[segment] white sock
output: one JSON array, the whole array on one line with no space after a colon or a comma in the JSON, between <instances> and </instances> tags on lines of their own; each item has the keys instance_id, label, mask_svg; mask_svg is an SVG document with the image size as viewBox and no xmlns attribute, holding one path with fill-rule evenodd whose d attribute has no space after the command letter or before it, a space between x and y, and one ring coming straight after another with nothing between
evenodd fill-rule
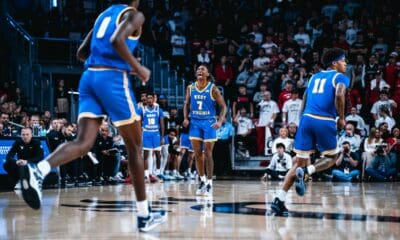
<instances>
[{"instance_id":1,"label":"white sock","mask_svg":"<svg viewBox=\"0 0 400 240\"><path fill-rule=\"evenodd\" d=\"M212 179L208 179L206 184L212 186L213 179L212 181Z\"/></svg>"},{"instance_id":2,"label":"white sock","mask_svg":"<svg viewBox=\"0 0 400 240\"><path fill-rule=\"evenodd\" d=\"M204 174L203 176L200 176L200 180L203 182L206 182L206 178Z\"/></svg>"},{"instance_id":3,"label":"white sock","mask_svg":"<svg viewBox=\"0 0 400 240\"><path fill-rule=\"evenodd\" d=\"M43 175L43 177L47 175L51 170L51 167L48 161L42 160L44 161L40 161L37 166L40 171Z\"/></svg>"},{"instance_id":4,"label":"white sock","mask_svg":"<svg viewBox=\"0 0 400 240\"><path fill-rule=\"evenodd\" d=\"M155 173L156 175L160 175L161 170L160 169L156 169Z\"/></svg>"},{"instance_id":5,"label":"white sock","mask_svg":"<svg viewBox=\"0 0 400 240\"><path fill-rule=\"evenodd\" d=\"M287 192L282 189L280 191L279 189L277 196L279 200L285 202L286 198Z\"/></svg>"},{"instance_id":6,"label":"white sock","mask_svg":"<svg viewBox=\"0 0 400 240\"><path fill-rule=\"evenodd\" d=\"M186 172L190 174L191 173L191 169L189 167L187 170L188 171Z\"/></svg>"},{"instance_id":7,"label":"white sock","mask_svg":"<svg viewBox=\"0 0 400 240\"><path fill-rule=\"evenodd\" d=\"M176 175L177 175L177 170L173 170L173 174Z\"/></svg>"},{"instance_id":8,"label":"white sock","mask_svg":"<svg viewBox=\"0 0 400 240\"><path fill-rule=\"evenodd\" d=\"M145 177L147 177L148 179L149 175L149 170L145 170Z\"/></svg>"},{"instance_id":9,"label":"white sock","mask_svg":"<svg viewBox=\"0 0 400 240\"><path fill-rule=\"evenodd\" d=\"M311 175L316 172L316 169L314 165L310 165L307 167L307 171L309 175Z\"/></svg>"},{"instance_id":10,"label":"white sock","mask_svg":"<svg viewBox=\"0 0 400 240\"><path fill-rule=\"evenodd\" d=\"M136 203L138 214L138 216L142 217L146 217L149 216L149 208L148 201L146 200L142 201L137 201Z\"/></svg>"}]
</instances>

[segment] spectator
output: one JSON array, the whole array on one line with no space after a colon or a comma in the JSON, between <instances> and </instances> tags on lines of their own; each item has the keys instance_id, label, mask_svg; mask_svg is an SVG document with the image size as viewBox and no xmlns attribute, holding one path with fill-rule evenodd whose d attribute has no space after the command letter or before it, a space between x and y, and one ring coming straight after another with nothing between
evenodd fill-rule
<instances>
[{"instance_id":1,"label":"spectator","mask_svg":"<svg viewBox=\"0 0 400 240\"><path fill-rule=\"evenodd\" d=\"M284 178L286 174L292 166L292 157L287 153L285 149L285 145L282 143L278 143L277 146L277 151L272 157L270 163L267 168L266 170L266 174L261 179L266 180L268 174L271 178L271 180L277 180L284 179Z\"/></svg>"},{"instance_id":2,"label":"spectator","mask_svg":"<svg viewBox=\"0 0 400 240\"><path fill-rule=\"evenodd\" d=\"M261 46L261 47L265 52L267 55L272 53L272 49L275 48L277 49L278 47L278 45L274 43L272 39L272 35L268 34L265 36L265 40L264 42Z\"/></svg>"},{"instance_id":3,"label":"spectator","mask_svg":"<svg viewBox=\"0 0 400 240\"><path fill-rule=\"evenodd\" d=\"M350 143L346 141L345 140L342 144L342 148L339 155L338 159L336 161L336 168L332 170L333 179L336 179L340 181L351 181L355 179L359 179L360 172L357 168L359 161L355 155L351 150L350 147Z\"/></svg>"},{"instance_id":4,"label":"spectator","mask_svg":"<svg viewBox=\"0 0 400 240\"><path fill-rule=\"evenodd\" d=\"M384 90L380 92L380 99L374 103L372 107L370 112L372 115L374 120L377 120L379 117L379 111L382 107L386 107L389 111L390 114L388 115L392 116L392 110L393 108L397 108L397 103L393 100L388 98L388 92Z\"/></svg>"},{"instance_id":5,"label":"spectator","mask_svg":"<svg viewBox=\"0 0 400 240\"><path fill-rule=\"evenodd\" d=\"M362 136L365 136L365 133L366 127L364 119L359 115L358 116L356 107L352 107L349 115L345 117L346 122L350 122L354 123L354 126L356 126L356 133Z\"/></svg>"},{"instance_id":6,"label":"spectator","mask_svg":"<svg viewBox=\"0 0 400 240\"><path fill-rule=\"evenodd\" d=\"M298 90L296 89L292 89L291 94L291 99L287 100L283 105L282 112L282 125L285 126L289 123L295 123L298 127L299 123L302 109L301 108L302 104L302 100L298 98Z\"/></svg>"},{"instance_id":7,"label":"spectator","mask_svg":"<svg viewBox=\"0 0 400 240\"><path fill-rule=\"evenodd\" d=\"M373 160L371 166L366 168L366 172L371 178L371 180L380 181L394 181L397 174L397 171L395 167L396 165L396 159L390 157L388 153L388 147L387 143L383 142L382 144L377 146L376 151L376 155Z\"/></svg>"},{"instance_id":8,"label":"spectator","mask_svg":"<svg viewBox=\"0 0 400 240\"><path fill-rule=\"evenodd\" d=\"M233 78L233 70L231 66L227 63L227 59L225 55L223 55L222 57L221 55L220 63L216 65L215 70L215 80L216 85L221 86L223 86L225 99L229 99L230 97L231 82Z\"/></svg>"},{"instance_id":9,"label":"spectator","mask_svg":"<svg viewBox=\"0 0 400 240\"><path fill-rule=\"evenodd\" d=\"M370 135L365 139L364 144L364 148L363 146L364 152L362 153L363 165L364 165L363 169L370 167L372 161L375 155L376 147L376 146L381 144L384 141L382 140L380 130L375 128L371 128L370 133Z\"/></svg>"},{"instance_id":10,"label":"spectator","mask_svg":"<svg viewBox=\"0 0 400 240\"><path fill-rule=\"evenodd\" d=\"M265 71L269 69L270 63L270 58L268 58L265 54L265 50L261 48L258 51L258 57L254 59L253 64L254 69L256 72L259 71Z\"/></svg>"},{"instance_id":11,"label":"spectator","mask_svg":"<svg viewBox=\"0 0 400 240\"><path fill-rule=\"evenodd\" d=\"M389 89L391 86L388 84L386 82L382 77L382 75L381 71L377 71L375 75L375 79L371 80L370 85L371 92L372 91L378 91L376 92L383 91L385 89Z\"/></svg>"},{"instance_id":12,"label":"spectator","mask_svg":"<svg viewBox=\"0 0 400 240\"><path fill-rule=\"evenodd\" d=\"M386 140L388 144L388 152L394 154L395 159L399 159L400 155L400 128L398 127L394 127L392 130L392 135Z\"/></svg>"},{"instance_id":13,"label":"spectator","mask_svg":"<svg viewBox=\"0 0 400 240\"><path fill-rule=\"evenodd\" d=\"M182 34L182 29L178 27L173 35L172 34L171 41L172 49L171 62L172 64L176 69L180 75L181 76L183 76L185 69L186 62L185 64L186 57L185 53L186 41L186 37Z\"/></svg>"},{"instance_id":14,"label":"spectator","mask_svg":"<svg viewBox=\"0 0 400 240\"><path fill-rule=\"evenodd\" d=\"M382 106L379 111L379 117L375 122L375 127L379 127L382 123L386 123L388 125L388 129L389 133L396 124L395 120L388 114L390 114L388 108L387 108L384 106Z\"/></svg>"},{"instance_id":15,"label":"spectator","mask_svg":"<svg viewBox=\"0 0 400 240\"><path fill-rule=\"evenodd\" d=\"M271 99L271 94L269 91L265 91L264 95L264 99L259 103L258 102L257 106L259 109L259 117L257 121L256 120L257 132L257 153L263 155L264 155L265 149L265 141L266 131L274 132L273 131L274 127L274 123L278 113L279 113L279 110L276 102Z\"/></svg>"},{"instance_id":16,"label":"spectator","mask_svg":"<svg viewBox=\"0 0 400 240\"><path fill-rule=\"evenodd\" d=\"M18 182L19 178L19 166L23 166L29 163L37 163L43 159L44 155L43 150L41 144L38 140L32 138L32 130L29 128L23 128L21 131L21 139L16 140L9 151L6 156L6 160L3 167L9 175L10 179L10 183L14 186ZM18 158L14 158L16 154Z\"/></svg>"},{"instance_id":17,"label":"spectator","mask_svg":"<svg viewBox=\"0 0 400 240\"><path fill-rule=\"evenodd\" d=\"M310 39L309 34L305 32L304 26L300 26L298 29L298 32L294 35L294 39L300 46L300 43L304 43L306 45L310 45Z\"/></svg>"},{"instance_id":18,"label":"spectator","mask_svg":"<svg viewBox=\"0 0 400 240\"><path fill-rule=\"evenodd\" d=\"M217 23L216 35L215 33L213 40L212 38L212 42L215 48L215 56L218 58L222 57L225 53L226 55L227 47L229 41L224 31L223 25L219 23L218 25Z\"/></svg>"},{"instance_id":19,"label":"spectator","mask_svg":"<svg viewBox=\"0 0 400 240\"><path fill-rule=\"evenodd\" d=\"M356 36L356 39L354 43L350 44L350 55L354 57L355 56L361 56L361 57L366 55L368 51L368 48L365 42L364 41L364 37L362 32L358 32Z\"/></svg>"},{"instance_id":20,"label":"spectator","mask_svg":"<svg viewBox=\"0 0 400 240\"><path fill-rule=\"evenodd\" d=\"M217 131L217 136L218 140L215 144L214 150L213 151L213 155L215 159L219 159L215 163L215 173L217 176L221 176L230 174L230 170L232 169L231 162L231 155L226 153L229 153L232 140L232 137L234 133L234 128L231 123L226 121L226 119L224 119L222 124L221 126Z\"/></svg>"},{"instance_id":21,"label":"spectator","mask_svg":"<svg viewBox=\"0 0 400 240\"><path fill-rule=\"evenodd\" d=\"M254 108L251 99L247 93L247 89L245 85L240 85L238 91L239 92L232 104L232 111L234 115L233 117L235 118L239 115L239 111L241 108L245 108L246 109L246 113L249 112L250 112L250 117L251 119L254 115Z\"/></svg>"},{"instance_id":22,"label":"spectator","mask_svg":"<svg viewBox=\"0 0 400 240\"><path fill-rule=\"evenodd\" d=\"M294 84L292 80L289 80L285 82L285 87L281 92L279 95L278 102L278 106L280 110L281 110L284 104L287 100L291 99L291 93L293 89L293 86Z\"/></svg>"},{"instance_id":23,"label":"spectator","mask_svg":"<svg viewBox=\"0 0 400 240\"><path fill-rule=\"evenodd\" d=\"M298 127L295 123L291 122L292 123L289 123L287 127L288 129L288 136L289 138L294 140L295 138L296 133L297 131L297 127Z\"/></svg>"},{"instance_id":24,"label":"spectator","mask_svg":"<svg viewBox=\"0 0 400 240\"><path fill-rule=\"evenodd\" d=\"M294 140L288 137L288 129L283 127L279 129L279 136L275 139L273 140L272 147L272 154L275 154L277 151L277 144L279 143L283 143L285 146L285 150L287 153L291 153L293 149L293 144Z\"/></svg>"},{"instance_id":25,"label":"spectator","mask_svg":"<svg viewBox=\"0 0 400 240\"><path fill-rule=\"evenodd\" d=\"M234 124L237 126L237 130L235 138L235 147L240 156L247 158L250 157L250 151L252 154L254 153L253 148L254 148L253 139L252 135L254 127L252 120L247 116L247 113L246 108L241 108L234 120Z\"/></svg>"},{"instance_id":26,"label":"spectator","mask_svg":"<svg viewBox=\"0 0 400 240\"><path fill-rule=\"evenodd\" d=\"M160 56L165 59L169 56L168 50L169 46L169 40L168 38L169 34L169 30L164 18L163 14L158 13L155 17L155 21L153 23L152 21L151 30L153 43L154 51L155 49L155 54Z\"/></svg>"},{"instance_id":27,"label":"spectator","mask_svg":"<svg viewBox=\"0 0 400 240\"><path fill-rule=\"evenodd\" d=\"M254 94L253 98L253 102L256 104L260 103L263 99L264 98L264 94L267 90L267 84L265 82L261 82L259 87L259 91Z\"/></svg>"},{"instance_id":28,"label":"spectator","mask_svg":"<svg viewBox=\"0 0 400 240\"><path fill-rule=\"evenodd\" d=\"M56 103L55 101L56 108L55 112L57 113L59 118L66 117L67 113L69 111L68 92L65 87L65 83L64 79L60 79L59 81L58 79L58 84L55 91L55 97Z\"/></svg>"},{"instance_id":29,"label":"spectator","mask_svg":"<svg viewBox=\"0 0 400 240\"><path fill-rule=\"evenodd\" d=\"M211 63L211 57L206 50L207 49L203 46L201 47L200 48L200 52L197 54L196 63L194 66L194 70L197 69L198 66L202 64L209 66Z\"/></svg>"},{"instance_id":30,"label":"spectator","mask_svg":"<svg viewBox=\"0 0 400 240\"><path fill-rule=\"evenodd\" d=\"M346 123L345 128L345 134L339 137L338 142L339 145L341 145L345 142L347 142L350 144L350 148L351 152L355 155L355 158L358 162L360 159L360 153L359 151L361 143L361 137L357 134L355 134L355 128L353 124L351 123Z\"/></svg>"}]
</instances>

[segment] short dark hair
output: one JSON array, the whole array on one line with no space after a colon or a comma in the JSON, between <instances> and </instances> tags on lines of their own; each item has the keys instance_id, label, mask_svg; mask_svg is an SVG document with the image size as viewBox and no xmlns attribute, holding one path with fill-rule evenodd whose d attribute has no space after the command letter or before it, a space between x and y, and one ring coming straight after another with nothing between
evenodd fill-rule
<instances>
[{"instance_id":1,"label":"short dark hair","mask_svg":"<svg viewBox=\"0 0 400 240\"><path fill-rule=\"evenodd\" d=\"M351 145L349 141L345 141L341 143L343 144L342 145L346 144Z\"/></svg>"},{"instance_id":2,"label":"short dark hair","mask_svg":"<svg viewBox=\"0 0 400 240\"><path fill-rule=\"evenodd\" d=\"M343 49L337 48L330 48L332 49L328 49L322 56L322 62L323 66L327 67L331 66L334 61L339 57L342 55L345 55L345 51Z\"/></svg>"},{"instance_id":3,"label":"short dark hair","mask_svg":"<svg viewBox=\"0 0 400 240\"><path fill-rule=\"evenodd\" d=\"M281 147L284 149L286 149L285 145L282 143L277 143L276 146L277 149Z\"/></svg>"}]
</instances>

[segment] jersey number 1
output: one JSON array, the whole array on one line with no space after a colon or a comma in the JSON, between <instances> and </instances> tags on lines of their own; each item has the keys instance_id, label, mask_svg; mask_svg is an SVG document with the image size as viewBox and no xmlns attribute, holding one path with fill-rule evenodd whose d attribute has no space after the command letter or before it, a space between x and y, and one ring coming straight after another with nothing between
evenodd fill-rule
<instances>
[{"instance_id":1,"label":"jersey number 1","mask_svg":"<svg viewBox=\"0 0 400 240\"><path fill-rule=\"evenodd\" d=\"M111 17L105 17L102 21L98 30L96 34L97 39L98 38L100 38L104 37L106 30L111 20Z\"/></svg>"},{"instance_id":2,"label":"jersey number 1","mask_svg":"<svg viewBox=\"0 0 400 240\"><path fill-rule=\"evenodd\" d=\"M326 78L321 79L319 78L317 79L315 79L314 86L312 92L312 93L316 93L320 94L324 92L324 86L326 82Z\"/></svg>"}]
</instances>

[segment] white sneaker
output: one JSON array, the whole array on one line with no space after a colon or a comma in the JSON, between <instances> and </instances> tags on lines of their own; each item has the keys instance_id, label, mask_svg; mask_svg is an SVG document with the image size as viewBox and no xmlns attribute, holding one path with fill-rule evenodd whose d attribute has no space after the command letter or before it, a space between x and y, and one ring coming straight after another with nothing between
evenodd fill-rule
<instances>
[{"instance_id":1,"label":"white sneaker","mask_svg":"<svg viewBox=\"0 0 400 240\"><path fill-rule=\"evenodd\" d=\"M167 220L167 212L163 210L157 211L151 211L150 209L150 213L148 217L137 217L138 220L137 221L139 231L143 232L147 232L159 225L163 223Z\"/></svg>"},{"instance_id":2,"label":"white sneaker","mask_svg":"<svg viewBox=\"0 0 400 240\"><path fill-rule=\"evenodd\" d=\"M212 186L209 184L207 184L205 190L204 195L208 197L211 197L213 193Z\"/></svg>"},{"instance_id":3,"label":"white sneaker","mask_svg":"<svg viewBox=\"0 0 400 240\"><path fill-rule=\"evenodd\" d=\"M21 190L22 188L21 183L19 180L14 187L14 190Z\"/></svg>"},{"instance_id":4,"label":"white sneaker","mask_svg":"<svg viewBox=\"0 0 400 240\"><path fill-rule=\"evenodd\" d=\"M206 186L205 182L201 181L200 182L200 183L196 191L196 195L204 195L206 191Z\"/></svg>"}]
</instances>

